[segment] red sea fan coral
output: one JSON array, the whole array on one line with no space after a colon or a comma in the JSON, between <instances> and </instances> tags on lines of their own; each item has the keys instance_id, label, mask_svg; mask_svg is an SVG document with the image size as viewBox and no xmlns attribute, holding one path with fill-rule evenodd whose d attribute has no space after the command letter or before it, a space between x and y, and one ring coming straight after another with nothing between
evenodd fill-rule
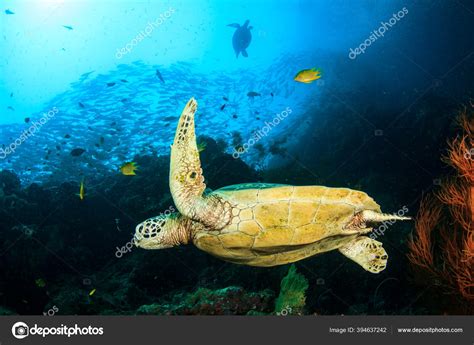
<instances>
[{"instance_id":1,"label":"red sea fan coral","mask_svg":"<svg viewBox=\"0 0 474 345\"><path fill-rule=\"evenodd\" d=\"M423 198L417 217L415 235L409 242L409 252L408 257L413 267L422 273L429 276L452 294L456 295L469 302L466 308L472 308L474 301L474 108L463 111L459 117L459 126L463 133L448 142L447 154L442 160L455 169L451 177L445 179L439 191Z\"/></svg>"}]
</instances>

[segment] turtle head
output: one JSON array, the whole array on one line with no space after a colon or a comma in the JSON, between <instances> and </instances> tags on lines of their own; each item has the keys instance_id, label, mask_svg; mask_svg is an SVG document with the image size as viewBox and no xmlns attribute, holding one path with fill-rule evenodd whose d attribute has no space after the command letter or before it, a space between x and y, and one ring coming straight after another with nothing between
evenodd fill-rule
<instances>
[{"instance_id":1,"label":"turtle head","mask_svg":"<svg viewBox=\"0 0 474 345\"><path fill-rule=\"evenodd\" d=\"M134 241L135 246L145 249L163 249L173 247L182 244L187 244L190 238L191 221L177 213L173 213L150 218L137 225L133 241Z\"/></svg>"}]
</instances>

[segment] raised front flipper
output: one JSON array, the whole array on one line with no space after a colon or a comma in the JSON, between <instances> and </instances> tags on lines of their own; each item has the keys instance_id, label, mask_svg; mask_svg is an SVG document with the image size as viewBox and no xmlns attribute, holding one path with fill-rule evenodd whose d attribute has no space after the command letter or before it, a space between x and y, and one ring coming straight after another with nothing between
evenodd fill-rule
<instances>
[{"instance_id":1,"label":"raised front flipper","mask_svg":"<svg viewBox=\"0 0 474 345\"><path fill-rule=\"evenodd\" d=\"M170 175L169 179L171 194L178 210L185 216L213 228L219 229L225 226L229 222L231 215L231 209L230 205L215 195L211 195L207 197L203 197L203 193L206 187L202 170L196 141L194 116L197 109L197 101L192 97L188 102L183 111L179 120L173 144L171 148Z\"/></svg>"},{"instance_id":2,"label":"raised front flipper","mask_svg":"<svg viewBox=\"0 0 474 345\"><path fill-rule=\"evenodd\" d=\"M179 211L184 215L193 218L191 214L191 210L196 202L202 195L206 187L204 183L198 149L196 142L194 116L197 109L197 103L195 99L191 98L186 105L180 117L171 149L170 172L169 180L171 193L174 201Z\"/></svg>"},{"instance_id":3,"label":"raised front flipper","mask_svg":"<svg viewBox=\"0 0 474 345\"><path fill-rule=\"evenodd\" d=\"M388 256L383 247L382 248L382 243L364 236L361 236L356 238L339 249L341 253L361 266L367 271L374 273L378 273L384 270L386 267Z\"/></svg>"}]
</instances>

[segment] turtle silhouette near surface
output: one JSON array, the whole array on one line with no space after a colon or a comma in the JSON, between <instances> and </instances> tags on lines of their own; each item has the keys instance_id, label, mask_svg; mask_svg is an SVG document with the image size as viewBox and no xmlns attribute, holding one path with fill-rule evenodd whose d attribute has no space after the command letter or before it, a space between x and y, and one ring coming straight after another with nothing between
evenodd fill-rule
<instances>
[{"instance_id":1,"label":"turtle silhouette near surface","mask_svg":"<svg viewBox=\"0 0 474 345\"><path fill-rule=\"evenodd\" d=\"M251 32L252 26L248 26L249 24L249 20L246 20L242 26L237 23L230 24L226 26L237 28L232 38L232 43L237 59L240 53L245 57L248 57L247 49L251 41L252 37Z\"/></svg>"},{"instance_id":2,"label":"turtle silhouette near surface","mask_svg":"<svg viewBox=\"0 0 474 345\"><path fill-rule=\"evenodd\" d=\"M147 249L162 249L192 242L200 249L216 257L233 263L264 267L280 265L293 262L335 249L371 273L378 273L385 269L388 257L380 242L365 236L373 230L373 225L385 221L411 219L406 217L381 213L380 206L364 192L345 188L332 188L321 186L297 186L257 183L243 184L225 187L204 196L205 184L196 142L194 117L198 103L192 98L187 104L179 120L171 151L169 183L173 199L180 213L150 218L137 226L134 240L136 246Z\"/></svg>"}]
</instances>

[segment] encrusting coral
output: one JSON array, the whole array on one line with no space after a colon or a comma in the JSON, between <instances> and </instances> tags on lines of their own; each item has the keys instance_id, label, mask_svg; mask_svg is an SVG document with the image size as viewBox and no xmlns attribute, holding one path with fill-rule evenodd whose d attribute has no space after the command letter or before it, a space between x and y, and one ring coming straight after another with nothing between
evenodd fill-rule
<instances>
[{"instance_id":1,"label":"encrusting coral","mask_svg":"<svg viewBox=\"0 0 474 345\"><path fill-rule=\"evenodd\" d=\"M441 159L453 168L453 173L443 181L439 191L424 197L421 203L417 218L415 236L410 240L408 257L413 267L420 273L425 273L432 279L452 295L458 296L469 303L463 306L468 309L473 307L474 299L474 147L474 108L463 110L459 117L458 123L462 133L448 142L447 155Z\"/></svg>"},{"instance_id":2,"label":"encrusting coral","mask_svg":"<svg viewBox=\"0 0 474 345\"><path fill-rule=\"evenodd\" d=\"M206 288L200 288L193 292L187 292L177 293L169 303L143 305L137 310L137 314L160 315L258 315L264 315L268 313L273 298L273 294L271 290L266 290L258 292L247 292L242 287L231 286L230 287L213 290Z\"/></svg>"}]
</instances>

